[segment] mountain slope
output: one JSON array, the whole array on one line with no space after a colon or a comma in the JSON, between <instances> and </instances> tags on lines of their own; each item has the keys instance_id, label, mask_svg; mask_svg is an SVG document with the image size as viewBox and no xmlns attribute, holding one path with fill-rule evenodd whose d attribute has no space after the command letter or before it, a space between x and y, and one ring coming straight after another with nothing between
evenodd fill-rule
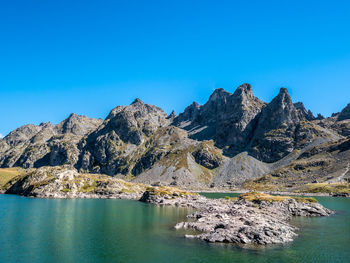
<instances>
[{"instance_id":1,"label":"mountain slope","mask_svg":"<svg viewBox=\"0 0 350 263\"><path fill-rule=\"evenodd\" d=\"M302 162L313 162L314 156L305 156L312 149L326 145L340 145L350 137L350 126L349 105L342 111L328 118L314 117L313 113L305 108L302 102L293 103L287 90L282 87L279 93L270 103L266 103L255 97L250 84L242 84L233 94L221 89L215 90L204 106L194 102L177 116L173 111L169 116L159 107L147 104L138 99L128 106L119 106L111 110L105 120L98 120L73 114L59 124L43 123L39 125L25 125L13 131L0 141L0 167L17 167L29 168L33 167L69 165L83 172L100 173L138 182L144 182L150 184L177 185L188 188L227 187L240 187L244 182L267 175L278 174L281 170L289 178L298 177L299 172L292 167ZM339 154L326 147L322 150L331 156L332 169L320 170L314 169L300 181L310 182L314 178L324 178L325 173L332 173L335 181L340 175L343 181L348 176L342 176L350 157L348 154ZM324 156L326 164L328 159Z\"/></svg>"}]
</instances>

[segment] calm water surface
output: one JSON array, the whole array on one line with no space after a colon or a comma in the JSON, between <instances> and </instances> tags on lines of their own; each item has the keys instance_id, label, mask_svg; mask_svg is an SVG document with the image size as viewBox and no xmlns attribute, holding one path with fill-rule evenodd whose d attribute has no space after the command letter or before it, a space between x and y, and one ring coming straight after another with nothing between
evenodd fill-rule
<instances>
[{"instance_id":1,"label":"calm water surface","mask_svg":"<svg viewBox=\"0 0 350 263\"><path fill-rule=\"evenodd\" d=\"M257 249L243 249L233 245L221 244L210 244L196 240L188 240L183 238L184 231L177 231L173 229L174 224L184 219L191 210L187 209L167 207L158 207L136 201L122 200L79 199L67 200L35 199L5 195L0 195L0 262L153 262L252 262L256 263L263 262L350 262L350 199L344 198L316 197L322 204L329 208L337 210L337 215L323 218L293 218L293 224L301 227L298 238L292 243L282 246L274 246ZM205 194L214 197L223 197L218 194Z\"/></svg>"}]
</instances>

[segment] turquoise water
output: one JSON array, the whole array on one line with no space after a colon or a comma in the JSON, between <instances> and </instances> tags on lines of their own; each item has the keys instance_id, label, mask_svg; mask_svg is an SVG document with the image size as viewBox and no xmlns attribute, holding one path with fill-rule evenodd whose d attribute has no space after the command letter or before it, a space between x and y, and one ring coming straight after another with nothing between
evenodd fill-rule
<instances>
[{"instance_id":1,"label":"turquoise water","mask_svg":"<svg viewBox=\"0 0 350 263\"><path fill-rule=\"evenodd\" d=\"M268 262L350 262L350 199L342 198L318 197L319 201L327 207L338 210L337 215L325 218L294 218L292 223L302 228L295 242L282 246L274 246L257 249L245 249L229 244L210 244L196 240L188 240L183 237L184 232L174 230L173 226L177 222L183 220L191 210L171 207L159 207L135 201L121 200L79 199L67 200L35 199L5 195L0 195L0 262L154 262Z\"/></svg>"}]
</instances>

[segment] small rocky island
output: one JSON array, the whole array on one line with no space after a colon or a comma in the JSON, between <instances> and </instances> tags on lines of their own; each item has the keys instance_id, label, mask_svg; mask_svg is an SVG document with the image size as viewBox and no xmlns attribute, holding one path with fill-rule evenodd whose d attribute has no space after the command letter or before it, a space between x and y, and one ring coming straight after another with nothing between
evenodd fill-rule
<instances>
[{"instance_id":1,"label":"small rocky island","mask_svg":"<svg viewBox=\"0 0 350 263\"><path fill-rule=\"evenodd\" d=\"M181 191L175 188L163 187L154 187L146 190L140 201L146 202L159 205L169 205L195 208L196 212L187 216L192 220L188 222L181 222L175 225L175 229L193 229L201 232L201 234L195 235L186 235L186 238L195 238L210 242L219 242L263 245L284 243L292 241L296 234L297 228L289 224L289 219L293 216L328 216L334 212L324 207L313 198L302 197L274 196L257 192L253 192L242 194L237 198L209 199L195 193Z\"/></svg>"},{"instance_id":2,"label":"small rocky island","mask_svg":"<svg viewBox=\"0 0 350 263\"><path fill-rule=\"evenodd\" d=\"M0 189L2 193L45 198L109 198L132 199L156 205L165 205L194 208L195 212L188 215L189 221L176 224L175 229L191 229L201 232L196 235L186 235L187 238L195 238L210 242L220 242L263 245L284 243L292 241L296 236L297 228L288 223L291 216L328 216L334 212L324 207L313 198L281 196L276 196L255 192L245 193L236 198L209 199L194 192L189 192L172 187L160 186L153 186L137 183L133 183L101 174L81 174L70 167L62 167L42 167L37 169L15 170L2 171L3 177L7 176L8 180L0 185Z\"/></svg>"}]
</instances>

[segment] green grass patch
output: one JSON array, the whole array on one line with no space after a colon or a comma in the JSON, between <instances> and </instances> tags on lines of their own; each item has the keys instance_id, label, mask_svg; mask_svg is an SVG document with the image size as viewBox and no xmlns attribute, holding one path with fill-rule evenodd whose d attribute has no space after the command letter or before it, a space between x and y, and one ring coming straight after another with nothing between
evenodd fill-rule
<instances>
[{"instance_id":1,"label":"green grass patch","mask_svg":"<svg viewBox=\"0 0 350 263\"><path fill-rule=\"evenodd\" d=\"M301 197L281 196L275 196L263 193L255 192L248 192L250 193L245 193L240 195L239 197L246 200L253 202L259 202L263 201L270 202L281 202L288 199L293 199L297 201L297 202L306 203L317 203L317 201L315 198L309 197Z\"/></svg>"}]
</instances>

